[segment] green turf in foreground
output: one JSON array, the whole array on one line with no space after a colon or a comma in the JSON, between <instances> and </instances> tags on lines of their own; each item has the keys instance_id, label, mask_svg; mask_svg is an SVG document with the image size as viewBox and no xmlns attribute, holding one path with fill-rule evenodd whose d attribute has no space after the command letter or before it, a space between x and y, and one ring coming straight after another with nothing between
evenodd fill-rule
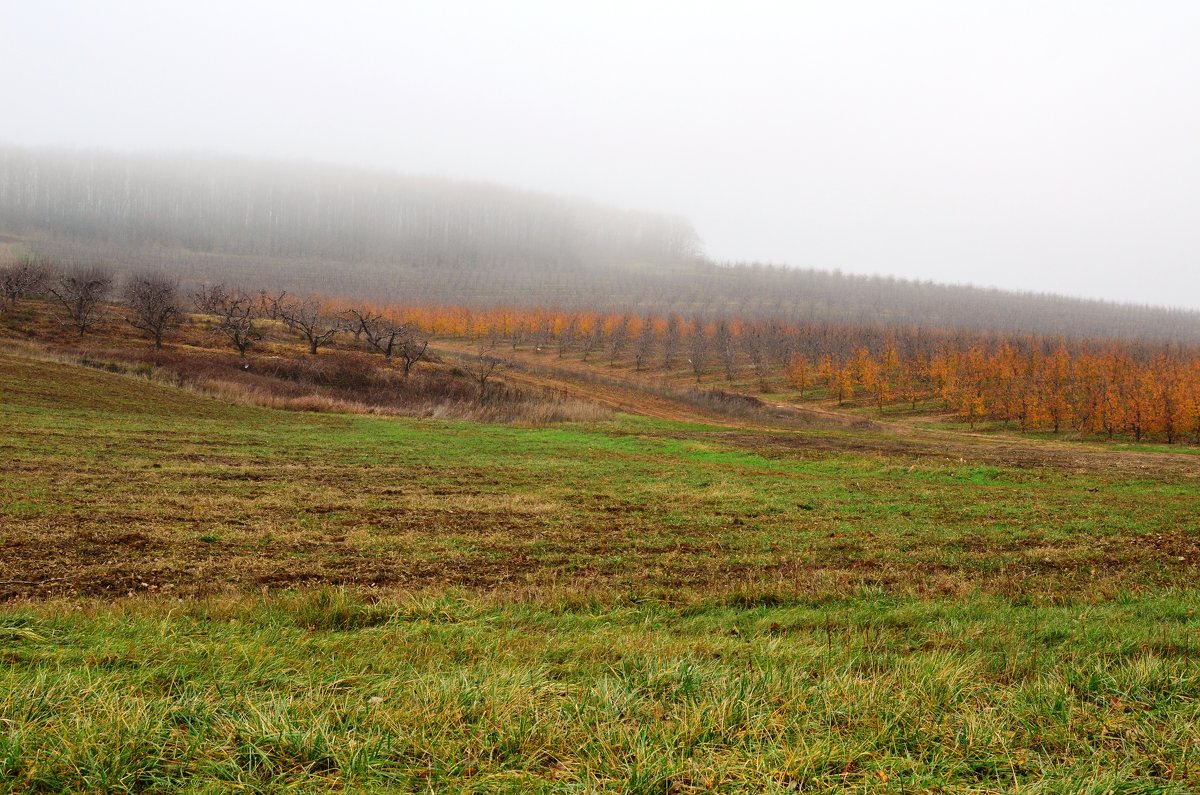
<instances>
[{"instance_id":1,"label":"green turf in foreground","mask_svg":"<svg viewBox=\"0 0 1200 795\"><path fill-rule=\"evenodd\" d=\"M1195 520L1200 504L1190 459L1122 453L1100 463L1010 467L973 459L854 452L861 435L835 432L769 437L642 420L541 429L286 413L235 406L113 375L0 355L0 579L10 583L0 610L0 791L69 792L387 791L484 792L1200 792L1200 611ZM275 584L379 581L381 589L258 592Z\"/></svg>"},{"instance_id":2,"label":"green turf in foreground","mask_svg":"<svg viewBox=\"0 0 1200 795\"><path fill-rule=\"evenodd\" d=\"M1200 786L1199 592L1180 592L1087 606L1021 607L984 597L953 601L896 599L869 593L825 604L757 604L752 596L679 605L589 601L581 596L508 602L453 593L368 604L349 591L327 590L266 598L167 604L141 600L71 611L53 604L9 610L0 621L0 787L32 791L417 791L832 792L1189 792Z\"/></svg>"}]
</instances>

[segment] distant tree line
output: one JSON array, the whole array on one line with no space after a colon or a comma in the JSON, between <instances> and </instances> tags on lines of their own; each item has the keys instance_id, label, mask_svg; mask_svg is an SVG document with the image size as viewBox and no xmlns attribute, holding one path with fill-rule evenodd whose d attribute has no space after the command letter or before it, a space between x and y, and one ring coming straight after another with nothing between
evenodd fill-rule
<instances>
[{"instance_id":1,"label":"distant tree line","mask_svg":"<svg viewBox=\"0 0 1200 795\"><path fill-rule=\"evenodd\" d=\"M792 323L864 323L1067 336L1200 342L1200 312L783 267L759 263L717 263L700 258L700 241L686 221L506 188L353 169L216 157L153 156L11 148L0 148L0 232L16 238L25 249L62 262L105 261L121 272L163 271L188 288L204 283L270 284L294 294L324 293L389 302L533 307L768 319Z\"/></svg>"},{"instance_id":2,"label":"distant tree line","mask_svg":"<svg viewBox=\"0 0 1200 795\"><path fill-rule=\"evenodd\" d=\"M620 210L589 202L486 184L413 177L359 169L213 157L154 156L85 151L32 150L0 148L0 215L8 233L33 233L127 250L174 248L203 253L470 269L484 265L537 265L570 268L631 262L680 263L698 255L699 241L689 224L678 218Z\"/></svg>"},{"instance_id":3,"label":"distant tree line","mask_svg":"<svg viewBox=\"0 0 1200 795\"><path fill-rule=\"evenodd\" d=\"M504 363L501 347L526 348L537 353L676 378L752 383L763 391L793 387L801 400L818 396L839 402L865 400L882 414L891 407L939 404L971 425L991 419L1024 431L1074 429L1078 433L1200 443L1200 345L905 326L819 322L802 323L733 316L581 311L528 307L473 308L459 305L394 304L291 294L287 291L241 291L219 283L199 285L185 297L172 277L154 271L127 275L119 292L113 272L102 267L54 267L44 259L26 258L0 268L0 310L9 311L22 299L42 293L60 306L65 323L82 336L97 323L102 308L111 297L121 298L126 322L158 346L189 311L208 317L213 330L244 358L264 337L267 324L281 325L297 336L312 357L338 340L397 363L405 378L427 356L432 335L473 340L476 352L462 362L485 398L489 380Z\"/></svg>"},{"instance_id":4,"label":"distant tree line","mask_svg":"<svg viewBox=\"0 0 1200 795\"><path fill-rule=\"evenodd\" d=\"M125 273L162 269L190 288L202 283L272 284L295 294L324 293L377 301L467 305L480 309L499 306L552 307L575 311L631 311L642 313L741 317L799 323L875 323L897 327L914 326L1086 338L1099 337L1153 341L1200 342L1200 312L1000 291L759 265L723 265L696 263L660 273L634 267L570 272L495 266L469 271L458 269L424 269L313 261L232 258L164 251L131 252L97 246L43 240L27 246L55 260L118 262Z\"/></svg>"}]
</instances>

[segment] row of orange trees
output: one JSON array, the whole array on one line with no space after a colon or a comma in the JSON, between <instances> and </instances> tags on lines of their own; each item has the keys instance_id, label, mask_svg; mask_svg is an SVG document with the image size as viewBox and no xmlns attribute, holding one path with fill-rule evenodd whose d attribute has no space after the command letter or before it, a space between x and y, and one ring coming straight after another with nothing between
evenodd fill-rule
<instances>
[{"instance_id":1,"label":"row of orange trees","mask_svg":"<svg viewBox=\"0 0 1200 795\"><path fill-rule=\"evenodd\" d=\"M953 412L973 426L984 421L998 422L1023 431L1048 431L1200 443L1200 349L1170 342L1053 338L1035 335L867 324L793 323L636 312L574 312L540 308L473 309L461 306L375 307L402 322L415 323L432 334L471 338L632 369L705 379L749 380L765 390L791 385L804 398L870 402L882 413L904 405L913 410L934 407Z\"/></svg>"},{"instance_id":2,"label":"row of orange trees","mask_svg":"<svg viewBox=\"0 0 1200 795\"><path fill-rule=\"evenodd\" d=\"M263 333L253 324L264 317L282 317L289 327L303 332L312 352L349 332L358 344L388 329L388 356L397 339L412 340L415 359L405 356L405 371L424 355L427 335L475 338L490 350L504 344L677 377L756 381L763 392L775 388L783 378L799 391L801 399L869 400L881 413L901 403L915 411L935 401L970 424L993 420L1026 431L1075 431L1082 434L1200 443L1200 346L1166 342L1068 338L878 324L806 323L647 312L586 312L504 307L481 309L450 305L374 306L315 297L247 296L217 286L200 290L193 297L199 309L217 296L243 310L229 316L240 323L232 340L242 354ZM95 321L97 308L111 285L111 276L64 270L50 290L65 306L81 335ZM129 283L157 285L152 301L135 301L139 293L126 291L134 325L153 334L158 345L167 326L181 316L177 291L169 280L142 278ZM11 292L6 284L6 306L37 285ZM42 269L42 282L50 281L51 271Z\"/></svg>"},{"instance_id":3,"label":"row of orange trees","mask_svg":"<svg viewBox=\"0 0 1200 795\"><path fill-rule=\"evenodd\" d=\"M986 418L1014 424L1022 430L1038 429L1058 432L1069 427L1083 434L1128 435L1137 440L1152 438L1172 443L1186 438L1200 445L1200 357L1163 350L1148 357L1135 355L1121 345L1111 344L1100 349L1073 353L1065 344L1046 353L1038 349L1024 350L1008 344L989 352L974 347L963 351L949 351L930 360L929 378L946 405L971 424Z\"/></svg>"},{"instance_id":4,"label":"row of orange trees","mask_svg":"<svg viewBox=\"0 0 1200 795\"><path fill-rule=\"evenodd\" d=\"M887 406L904 403L914 408L933 398L973 427L981 421L994 421L1024 431L1075 431L1084 435L1131 436L1138 441L1148 437L1172 443L1186 439L1200 445L1200 359L1194 351L1184 352L1167 345L1148 355L1143 347L1111 343L1076 346L1033 338L990 345L976 343L960 349L941 343L934 352L902 357L889 345L880 356L863 347L850 359L823 356L815 367L803 357L794 358L788 372L797 389L815 385L844 401L850 396L867 397L883 412Z\"/></svg>"}]
</instances>

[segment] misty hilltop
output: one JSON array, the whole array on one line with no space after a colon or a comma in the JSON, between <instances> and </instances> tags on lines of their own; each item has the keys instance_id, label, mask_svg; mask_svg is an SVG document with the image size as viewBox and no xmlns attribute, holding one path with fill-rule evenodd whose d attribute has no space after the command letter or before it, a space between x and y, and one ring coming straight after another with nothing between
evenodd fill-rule
<instances>
[{"instance_id":1,"label":"misty hilltop","mask_svg":"<svg viewBox=\"0 0 1200 795\"><path fill-rule=\"evenodd\" d=\"M700 244L693 227L682 219L640 212L628 212L579 199L560 197L506 187L335 166L203 155L148 155L8 148L0 150L0 211L11 230L126 249L157 247L233 256L321 258L343 261L467 268L483 265L551 265L570 268L632 262L673 263L695 258Z\"/></svg>"},{"instance_id":2,"label":"misty hilltop","mask_svg":"<svg viewBox=\"0 0 1200 795\"><path fill-rule=\"evenodd\" d=\"M532 305L666 311L713 316L726 315L1101 336L1200 340L1200 313L1079 299L756 264L721 264L704 258L701 238L687 220L676 216L625 210L593 202L503 186L348 167L205 154L146 154L3 147L0 158L0 254L36 253L64 262L102 262L123 270L163 270L188 283L210 281L404 302Z\"/></svg>"}]
</instances>

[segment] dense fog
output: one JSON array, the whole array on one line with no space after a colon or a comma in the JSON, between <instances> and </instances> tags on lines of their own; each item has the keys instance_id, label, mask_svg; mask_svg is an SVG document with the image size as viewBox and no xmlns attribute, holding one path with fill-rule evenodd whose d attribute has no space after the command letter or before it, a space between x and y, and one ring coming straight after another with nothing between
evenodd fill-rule
<instances>
[{"instance_id":1,"label":"dense fog","mask_svg":"<svg viewBox=\"0 0 1200 795\"><path fill-rule=\"evenodd\" d=\"M123 154L9 147L0 151L0 241L12 256L41 255L60 263L103 264L125 272L163 271L189 285L223 280L250 289L286 290L402 303L543 306L581 309L674 312L703 316L779 318L794 322L865 322L929 328L967 328L1069 335L1200 341L1200 313L816 270L747 263L716 262L701 256L703 243L685 220L510 188L341 167L217 156Z\"/></svg>"},{"instance_id":2,"label":"dense fog","mask_svg":"<svg viewBox=\"0 0 1200 795\"><path fill-rule=\"evenodd\" d=\"M663 264L687 261L699 253L699 239L688 223L680 219L614 209L588 202L502 187L347 168L208 156L151 156L108 153L1 148L0 153L0 223L11 233L34 233L121 250L164 247L216 254L314 258L472 268L483 265L548 265L569 269L587 265L647 262Z\"/></svg>"},{"instance_id":3,"label":"dense fog","mask_svg":"<svg viewBox=\"0 0 1200 795\"><path fill-rule=\"evenodd\" d=\"M140 0L0 2L0 73L7 75L0 144L212 152L343 164L515 186L683 216L693 223L711 257L1200 309L1198 106L1193 97L1200 78L1200 4L1178 0L1142 4L1097 0L1045 3L854 0L821 3L760 0L732 3L431 0L342 4L284 0L147 3Z\"/></svg>"}]
</instances>

